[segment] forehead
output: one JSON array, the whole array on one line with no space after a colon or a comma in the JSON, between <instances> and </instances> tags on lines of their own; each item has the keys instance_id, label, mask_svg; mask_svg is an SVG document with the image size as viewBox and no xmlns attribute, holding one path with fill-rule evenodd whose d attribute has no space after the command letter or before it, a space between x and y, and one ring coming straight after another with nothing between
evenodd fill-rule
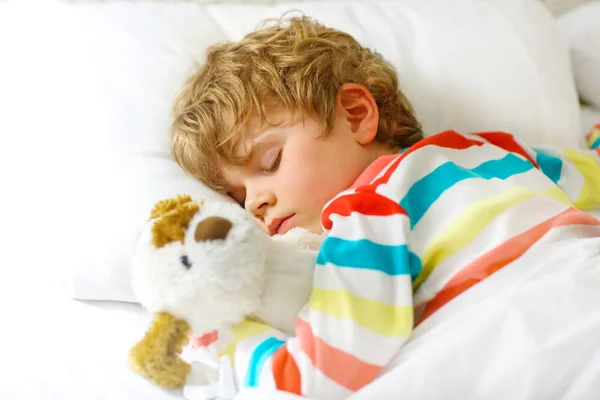
<instances>
[{"instance_id":1,"label":"forehead","mask_svg":"<svg viewBox=\"0 0 600 400\"><path fill-rule=\"evenodd\" d=\"M261 144L268 141L276 132L275 128L285 125L291 124L296 118L295 114L280 108L273 108L266 111L264 115L257 113L253 113L246 124L242 128L239 134L242 138L233 150L236 157L245 158L251 158L254 149Z\"/></svg>"}]
</instances>

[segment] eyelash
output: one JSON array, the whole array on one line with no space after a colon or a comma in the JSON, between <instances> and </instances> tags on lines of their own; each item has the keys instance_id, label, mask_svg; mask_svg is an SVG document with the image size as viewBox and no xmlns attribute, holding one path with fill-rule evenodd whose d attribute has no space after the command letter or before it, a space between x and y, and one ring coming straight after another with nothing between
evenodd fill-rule
<instances>
[{"instance_id":1,"label":"eyelash","mask_svg":"<svg viewBox=\"0 0 600 400\"><path fill-rule=\"evenodd\" d=\"M271 173L275 172L278 168L280 164L282 156L282 150L280 150L276 158L270 166L264 172Z\"/></svg>"}]
</instances>

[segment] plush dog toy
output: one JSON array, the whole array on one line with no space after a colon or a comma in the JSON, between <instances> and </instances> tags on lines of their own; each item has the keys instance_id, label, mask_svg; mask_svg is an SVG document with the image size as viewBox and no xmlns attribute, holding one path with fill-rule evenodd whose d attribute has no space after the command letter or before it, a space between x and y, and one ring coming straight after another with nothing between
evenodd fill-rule
<instances>
[{"instance_id":1,"label":"plush dog toy","mask_svg":"<svg viewBox=\"0 0 600 400\"><path fill-rule=\"evenodd\" d=\"M132 268L132 289L143 307L155 314L154 321L143 339L132 348L129 355L130 366L137 372L159 386L167 388L183 387L191 366L179 357L190 336L198 336L217 330L230 328L248 318L258 320L285 332L293 332L295 317L308 300L311 291L313 271L321 237L297 228L280 237L270 237L260 229L254 218L237 205L223 202L194 201L187 195L158 202L151 213L149 223L138 244Z\"/></svg>"}]
</instances>

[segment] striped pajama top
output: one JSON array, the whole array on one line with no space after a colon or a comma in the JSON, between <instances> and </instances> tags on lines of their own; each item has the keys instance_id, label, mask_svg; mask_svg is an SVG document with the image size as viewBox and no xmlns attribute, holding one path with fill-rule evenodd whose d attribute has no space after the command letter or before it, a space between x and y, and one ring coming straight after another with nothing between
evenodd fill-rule
<instances>
[{"instance_id":1,"label":"striped pajama top","mask_svg":"<svg viewBox=\"0 0 600 400\"><path fill-rule=\"evenodd\" d=\"M401 153L377 159L351 187L334 198L324 208L321 222L327 233L317 259L313 289L309 302L297 317L295 336L290 337L258 322L246 321L227 332L219 332L208 345L222 358L230 359L237 386L274 388L318 399L344 398L374 380L399 351L410 336L414 326L454 297L511 262L526 251L535 251L550 231L559 230L569 238L599 235L600 230L583 229L600 222L580 209L600 208L600 128L599 124L587 138L591 151L580 151L526 146L510 134L499 132L464 135L449 131L424 139Z\"/></svg>"}]
</instances>

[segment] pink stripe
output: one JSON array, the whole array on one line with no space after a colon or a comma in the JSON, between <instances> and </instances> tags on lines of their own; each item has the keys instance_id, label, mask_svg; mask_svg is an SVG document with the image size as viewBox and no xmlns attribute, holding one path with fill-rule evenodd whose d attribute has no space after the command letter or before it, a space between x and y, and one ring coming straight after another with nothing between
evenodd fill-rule
<instances>
[{"instance_id":1,"label":"pink stripe","mask_svg":"<svg viewBox=\"0 0 600 400\"><path fill-rule=\"evenodd\" d=\"M191 345L195 349L202 347L207 347L218 340L218 335L217 331L213 331L213 332L208 333L201 336L195 337L190 338Z\"/></svg>"},{"instance_id":2,"label":"pink stripe","mask_svg":"<svg viewBox=\"0 0 600 400\"><path fill-rule=\"evenodd\" d=\"M320 370L323 374L342 386L352 391L357 391L375 379L379 374L383 367L377 365L366 363L353 355L331 346L320 338L314 336L311 326L306 322L299 318L296 319L296 333L299 341L300 349L309 357L316 369Z\"/></svg>"}]
</instances>

